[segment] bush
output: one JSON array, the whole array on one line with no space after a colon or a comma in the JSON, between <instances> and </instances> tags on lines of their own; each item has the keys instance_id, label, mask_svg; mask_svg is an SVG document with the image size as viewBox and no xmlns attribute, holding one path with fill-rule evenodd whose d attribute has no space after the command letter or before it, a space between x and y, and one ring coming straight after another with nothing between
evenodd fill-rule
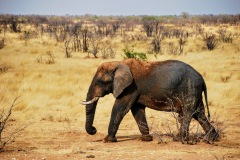
<instances>
[{"instance_id":1,"label":"bush","mask_svg":"<svg viewBox=\"0 0 240 160\"><path fill-rule=\"evenodd\" d=\"M14 140L19 133L20 132L24 130L27 126L20 126L20 127L16 129L12 129L8 123L9 123L11 114L12 114L13 109L16 105L16 103L19 97L18 97L14 99L9 109L5 110L4 107L0 109L0 152L2 152L5 146L14 141ZM1 102L4 99L0 97Z\"/></svg>"},{"instance_id":2,"label":"bush","mask_svg":"<svg viewBox=\"0 0 240 160\"><path fill-rule=\"evenodd\" d=\"M0 73L3 73L5 72L10 68L4 64L1 64L0 62Z\"/></svg>"},{"instance_id":3,"label":"bush","mask_svg":"<svg viewBox=\"0 0 240 160\"><path fill-rule=\"evenodd\" d=\"M177 55L178 53L178 47L173 43L175 42L169 42L168 45L168 53L171 55Z\"/></svg>"},{"instance_id":4,"label":"bush","mask_svg":"<svg viewBox=\"0 0 240 160\"><path fill-rule=\"evenodd\" d=\"M218 43L218 40L215 34L210 33L206 33L203 37L203 39L205 42L208 49L208 50L212 50L215 49Z\"/></svg>"},{"instance_id":5,"label":"bush","mask_svg":"<svg viewBox=\"0 0 240 160\"><path fill-rule=\"evenodd\" d=\"M222 42L227 43L232 43L234 38L234 35L230 32L225 29L219 29L218 32L220 38Z\"/></svg>"},{"instance_id":6,"label":"bush","mask_svg":"<svg viewBox=\"0 0 240 160\"><path fill-rule=\"evenodd\" d=\"M155 36L152 41L152 44L154 52L157 54L161 52L161 47L162 37L160 36Z\"/></svg>"},{"instance_id":7,"label":"bush","mask_svg":"<svg viewBox=\"0 0 240 160\"><path fill-rule=\"evenodd\" d=\"M113 50L112 45L110 41L106 41L102 43L101 51L102 53L102 58L105 59L110 58L108 57L112 58L115 58L115 54L116 54Z\"/></svg>"},{"instance_id":8,"label":"bush","mask_svg":"<svg viewBox=\"0 0 240 160\"><path fill-rule=\"evenodd\" d=\"M54 64L55 62L55 57L52 53L51 51L47 51L46 55L43 55L36 58L36 62L38 63L47 64Z\"/></svg>"},{"instance_id":9,"label":"bush","mask_svg":"<svg viewBox=\"0 0 240 160\"><path fill-rule=\"evenodd\" d=\"M122 51L124 51L124 55L123 58L126 59L130 58L134 58L138 60L143 60L143 61L147 60L147 58L146 53L139 52L135 52L134 50L134 46L132 46L132 50L128 50L130 49L128 47L124 47L126 48Z\"/></svg>"}]
</instances>

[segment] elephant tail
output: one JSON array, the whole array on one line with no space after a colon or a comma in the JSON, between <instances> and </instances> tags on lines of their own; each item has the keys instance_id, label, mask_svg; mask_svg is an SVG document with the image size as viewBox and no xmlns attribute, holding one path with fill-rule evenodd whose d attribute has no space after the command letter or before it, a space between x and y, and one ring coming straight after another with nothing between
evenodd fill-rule
<instances>
[{"instance_id":1,"label":"elephant tail","mask_svg":"<svg viewBox=\"0 0 240 160\"><path fill-rule=\"evenodd\" d=\"M207 92L207 88L205 82L204 83L203 88L205 100L206 106L207 107L208 119L210 122L210 113L208 103Z\"/></svg>"}]
</instances>

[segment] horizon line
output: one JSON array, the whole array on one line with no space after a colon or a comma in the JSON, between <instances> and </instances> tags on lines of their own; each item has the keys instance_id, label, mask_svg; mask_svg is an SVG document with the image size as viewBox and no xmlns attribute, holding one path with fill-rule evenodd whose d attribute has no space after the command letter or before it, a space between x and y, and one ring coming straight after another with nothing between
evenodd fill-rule
<instances>
[{"instance_id":1,"label":"horizon line","mask_svg":"<svg viewBox=\"0 0 240 160\"><path fill-rule=\"evenodd\" d=\"M129 15L131 14L127 15L119 15L121 14L117 15L113 14L112 15L110 14L106 15L102 14L103 15L97 14L92 14L88 13L84 14L33 14L35 13L27 14L23 14L7 13L0 13L0 15L7 15L24 16L28 16L32 15L37 16L112 16L119 17L123 16L121 17L134 16L160 16L158 17L163 16L182 16L181 14L183 13L187 13L189 17L194 16L212 16L227 15L232 16L230 15L235 16L240 15L240 13L232 14L225 13L224 15L224 13L214 14L208 13L210 14L190 14L186 12L183 12L180 14L167 14L163 15L165 14L160 15L148 14L143 14Z\"/></svg>"}]
</instances>

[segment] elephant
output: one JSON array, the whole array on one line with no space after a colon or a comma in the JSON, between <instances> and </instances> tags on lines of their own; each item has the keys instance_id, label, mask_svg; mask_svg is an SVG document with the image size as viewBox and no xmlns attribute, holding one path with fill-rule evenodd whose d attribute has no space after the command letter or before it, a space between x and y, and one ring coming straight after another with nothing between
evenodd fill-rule
<instances>
[{"instance_id":1,"label":"elephant","mask_svg":"<svg viewBox=\"0 0 240 160\"><path fill-rule=\"evenodd\" d=\"M85 127L87 134L94 135L97 131L93 125L96 107L98 100L108 94L112 93L115 99L111 114L111 116L107 136L102 140L105 142L117 142L116 134L120 124L125 115L131 110L133 116L141 133L141 141L152 141L153 137L149 133L149 129L146 118L145 111L146 107L159 111L174 112L178 113L178 119L180 124L180 128L178 136L180 141L183 143L189 143L189 127L191 119L193 118L199 122L205 132L204 141L211 143L218 138L218 133L214 127L209 123L210 114L208 104L206 84L201 74L196 71L193 67L183 62L177 60L155 61L144 61L133 59L127 59L120 61L103 62L98 68L93 78L87 93L86 101L81 102L86 106L86 120ZM207 107L208 117L206 117L204 105L202 98L202 93L204 93L205 101Z\"/></svg>"}]
</instances>

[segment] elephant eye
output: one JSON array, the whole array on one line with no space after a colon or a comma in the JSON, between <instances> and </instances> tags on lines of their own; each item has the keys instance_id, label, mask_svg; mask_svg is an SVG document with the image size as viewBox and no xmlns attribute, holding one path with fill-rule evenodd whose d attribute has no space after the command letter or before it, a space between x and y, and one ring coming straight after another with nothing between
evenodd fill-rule
<instances>
[{"instance_id":1,"label":"elephant eye","mask_svg":"<svg viewBox=\"0 0 240 160\"><path fill-rule=\"evenodd\" d=\"M105 81L101 79L99 79L98 81L97 79L97 84L101 86L102 85L106 85L110 83L110 81Z\"/></svg>"}]
</instances>

